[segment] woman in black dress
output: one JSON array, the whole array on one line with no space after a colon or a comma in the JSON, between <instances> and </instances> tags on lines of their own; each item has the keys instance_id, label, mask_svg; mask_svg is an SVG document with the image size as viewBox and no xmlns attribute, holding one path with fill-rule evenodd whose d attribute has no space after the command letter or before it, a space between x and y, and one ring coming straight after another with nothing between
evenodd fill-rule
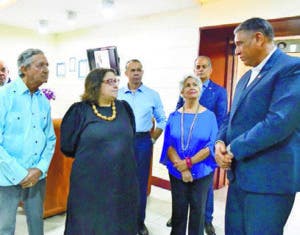
<instances>
[{"instance_id":1,"label":"woman in black dress","mask_svg":"<svg viewBox=\"0 0 300 235\"><path fill-rule=\"evenodd\" d=\"M129 105L125 102L116 100L119 81L116 77L114 70L108 69L95 69L89 73L85 81L85 90L81 101L72 105L64 116L61 127L61 149L64 154L75 159L72 168L70 180L70 189L68 201L65 235L135 235L137 231L137 217L138 187L136 175L136 166L134 158L133 144L135 128L134 115Z\"/></svg>"}]
</instances>

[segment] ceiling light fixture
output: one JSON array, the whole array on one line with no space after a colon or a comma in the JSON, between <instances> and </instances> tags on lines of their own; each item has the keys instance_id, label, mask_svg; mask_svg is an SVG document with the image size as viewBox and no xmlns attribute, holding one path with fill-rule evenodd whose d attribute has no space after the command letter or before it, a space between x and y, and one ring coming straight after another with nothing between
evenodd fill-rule
<instances>
[{"instance_id":1,"label":"ceiling light fixture","mask_svg":"<svg viewBox=\"0 0 300 235\"><path fill-rule=\"evenodd\" d=\"M71 10L67 10L66 13L67 17L67 21L69 25L75 25L77 17L77 13L76 12Z\"/></svg>"},{"instance_id":2,"label":"ceiling light fixture","mask_svg":"<svg viewBox=\"0 0 300 235\"><path fill-rule=\"evenodd\" d=\"M0 0L0 8L2 8L7 7L7 6L12 4L16 2L16 0Z\"/></svg>"},{"instance_id":3,"label":"ceiling light fixture","mask_svg":"<svg viewBox=\"0 0 300 235\"><path fill-rule=\"evenodd\" d=\"M41 34L47 34L48 32L48 20L42 19L40 21L39 19L38 32Z\"/></svg>"},{"instance_id":4,"label":"ceiling light fixture","mask_svg":"<svg viewBox=\"0 0 300 235\"><path fill-rule=\"evenodd\" d=\"M113 7L114 3L114 0L102 0L102 4L103 8L109 8Z\"/></svg>"},{"instance_id":5,"label":"ceiling light fixture","mask_svg":"<svg viewBox=\"0 0 300 235\"><path fill-rule=\"evenodd\" d=\"M114 4L114 0L102 0L101 8L101 12L104 18L108 19L113 17L115 13Z\"/></svg>"},{"instance_id":6,"label":"ceiling light fixture","mask_svg":"<svg viewBox=\"0 0 300 235\"><path fill-rule=\"evenodd\" d=\"M196 0L196 2L198 2L200 6L202 6L215 1L217 0Z\"/></svg>"}]
</instances>

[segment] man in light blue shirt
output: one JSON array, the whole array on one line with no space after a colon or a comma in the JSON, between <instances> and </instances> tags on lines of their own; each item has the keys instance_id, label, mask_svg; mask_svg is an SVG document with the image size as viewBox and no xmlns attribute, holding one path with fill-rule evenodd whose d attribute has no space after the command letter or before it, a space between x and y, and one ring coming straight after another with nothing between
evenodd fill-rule
<instances>
[{"instance_id":1,"label":"man in light blue shirt","mask_svg":"<svg viewBox=\"0 0 300 235\"><path fill-rule=\"evenodd\" d=\"M136 125L135 148L135 156L137 164L137 173L139 182L140 196L140 205L138 217L139 235L148 235L149 233L144 223L147 197L147 189L152 151L153 144L158 139L165 127L166 123L166 118L161 100L159 94L153 90L142 84L143 68L141 62L135 58L126 63L125 74L128 78L128 86L120 89L118 95L118 99L127 101L130 105L134 113ZM156 122L155 129L149 134L153 126L153 118Z\"/></svg>"},{"instance_id":2,"label":"man in light blue shirt","mask_svg":"<svg viewBox=\"0 0 300 235\"><path fill-rule=\"evenodd\" d=\"M45 190L45 179L49 165L53 155L56 139L51 119L49 102L45 96L38 88L48 80L48 62L43 52L37 49L28 49L21 54L18 59L19 78L0 89L0 193L0 235L14 234L17 209L19 202L23 201L26 214L29 235L43 235L43 205Z\"/></svg>"}]
</instances>

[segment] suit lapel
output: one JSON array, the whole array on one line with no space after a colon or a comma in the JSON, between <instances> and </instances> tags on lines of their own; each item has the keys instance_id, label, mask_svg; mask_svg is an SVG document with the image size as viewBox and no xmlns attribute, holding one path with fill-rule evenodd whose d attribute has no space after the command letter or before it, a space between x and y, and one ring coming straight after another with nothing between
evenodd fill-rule
<instances>
[{"instance_id":1,"label":"suit lapel","mask_svg":"<svg viewBox=\"0 0 300 235\"><path fill-rule=\"evenodd\" d=\"M240 103L240 100L242 96L243 92L247 85L249 81L251 74L251 69L244 74L238 83L237 87L236 88L234 97L231 109L231 115L232 117Z\"/></svg>"},{"instance_id":2,"label":"suit lapel","mask_svg":"<svg viewBox=\"0 0 300 235\"><path fill-rule=\"evenodd\" d=\"M209 101L212 97L212 94L214 90L214 86L213 88L212 84L213 86L212 81L209 81L209 82L206 88L202 94L201 93L200 102L202 104L206 104L207 106L208 99Z\"/></svg>"},{"instance_id":3,"label":"suit lapel","mask_svg":"<svg viewBox=\"0 0 300 235\"><path fill-rule=\"evenodd\" d=\"M208 85L207 86L201 96L203 96L205 98L211 96L209 94L211 93L213 88L212 85L212 81L209 81Z\"/></svg>"},{"instance_id":4,"label":"suit lapel","mask_svg":"<svg viewBox=\"0 0 300 235\"><path fill-rule=\"evenodd\" d=\"M247 77L242 80L241 78L241 84L237 87L236 92L237 93L234 98L234 101L232 107L232 113L231 118L234 114L243 101L246 97L249 92L256 86L257 86L261 80L265 78L268 73L268 72L273 66L277 58L282 52L278 49L277 49L269 59L260 72L257 76L247 88L248 83L251 75L251 71L250 70L243 76Z\"/></svg>"}]
</instances>

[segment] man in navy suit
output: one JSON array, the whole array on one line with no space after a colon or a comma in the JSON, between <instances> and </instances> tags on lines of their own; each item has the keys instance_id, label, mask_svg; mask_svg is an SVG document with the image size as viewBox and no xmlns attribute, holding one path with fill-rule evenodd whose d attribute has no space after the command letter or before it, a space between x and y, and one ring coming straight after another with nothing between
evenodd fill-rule
<instances>
[{"instance_id":1,"label":"man in navy suit","mask_svg":"<svg viewBox=\"0 0 300 235\"><path fill-rule=\"evenodd\" d=\"M220 167L228 169L228 177L230 181L227 197L225 219L225 235L255 235L259 234L268 235L282 235L284 226L289 216L294 202L295 194L300 188L300 58L288 56L275 46L273 41L274 35L271 24L266 20L259 18L251 18L240 24L234 31L236 48L235 52L240 58L244 64L253 68L244 74L237 85L233 102L230 113L224 122L219 132L216 144L216 160Z\"/></svg>"},{"instance_id":2,"label":"man in navy suit","mask_svg":"<svg viewBox=\"0 0 300 235\"><path fill-rule=\"evenodd\" d=\"M225 89L212 81L210 78L212 71L212 64L210 58L206 56L200 56L195 59L194 67L194 71L195 75L201 79L203 85L202 90L202 94L200 97L199 103L204 106L211 111L216 115L217 122L219 127L223 121L226 116L227 112L227 93ZM213 189L213 183L208 191L207 200L205 214L205 230L208 235L215 235L215 231L214 227L212 223L213 217L214 200ZM184 102L183 98L180 97L177 104L176 109L178 109L183 106ZM167 226L171 226L171 219L167 222Z\"/></svg>"}]
</instances>

